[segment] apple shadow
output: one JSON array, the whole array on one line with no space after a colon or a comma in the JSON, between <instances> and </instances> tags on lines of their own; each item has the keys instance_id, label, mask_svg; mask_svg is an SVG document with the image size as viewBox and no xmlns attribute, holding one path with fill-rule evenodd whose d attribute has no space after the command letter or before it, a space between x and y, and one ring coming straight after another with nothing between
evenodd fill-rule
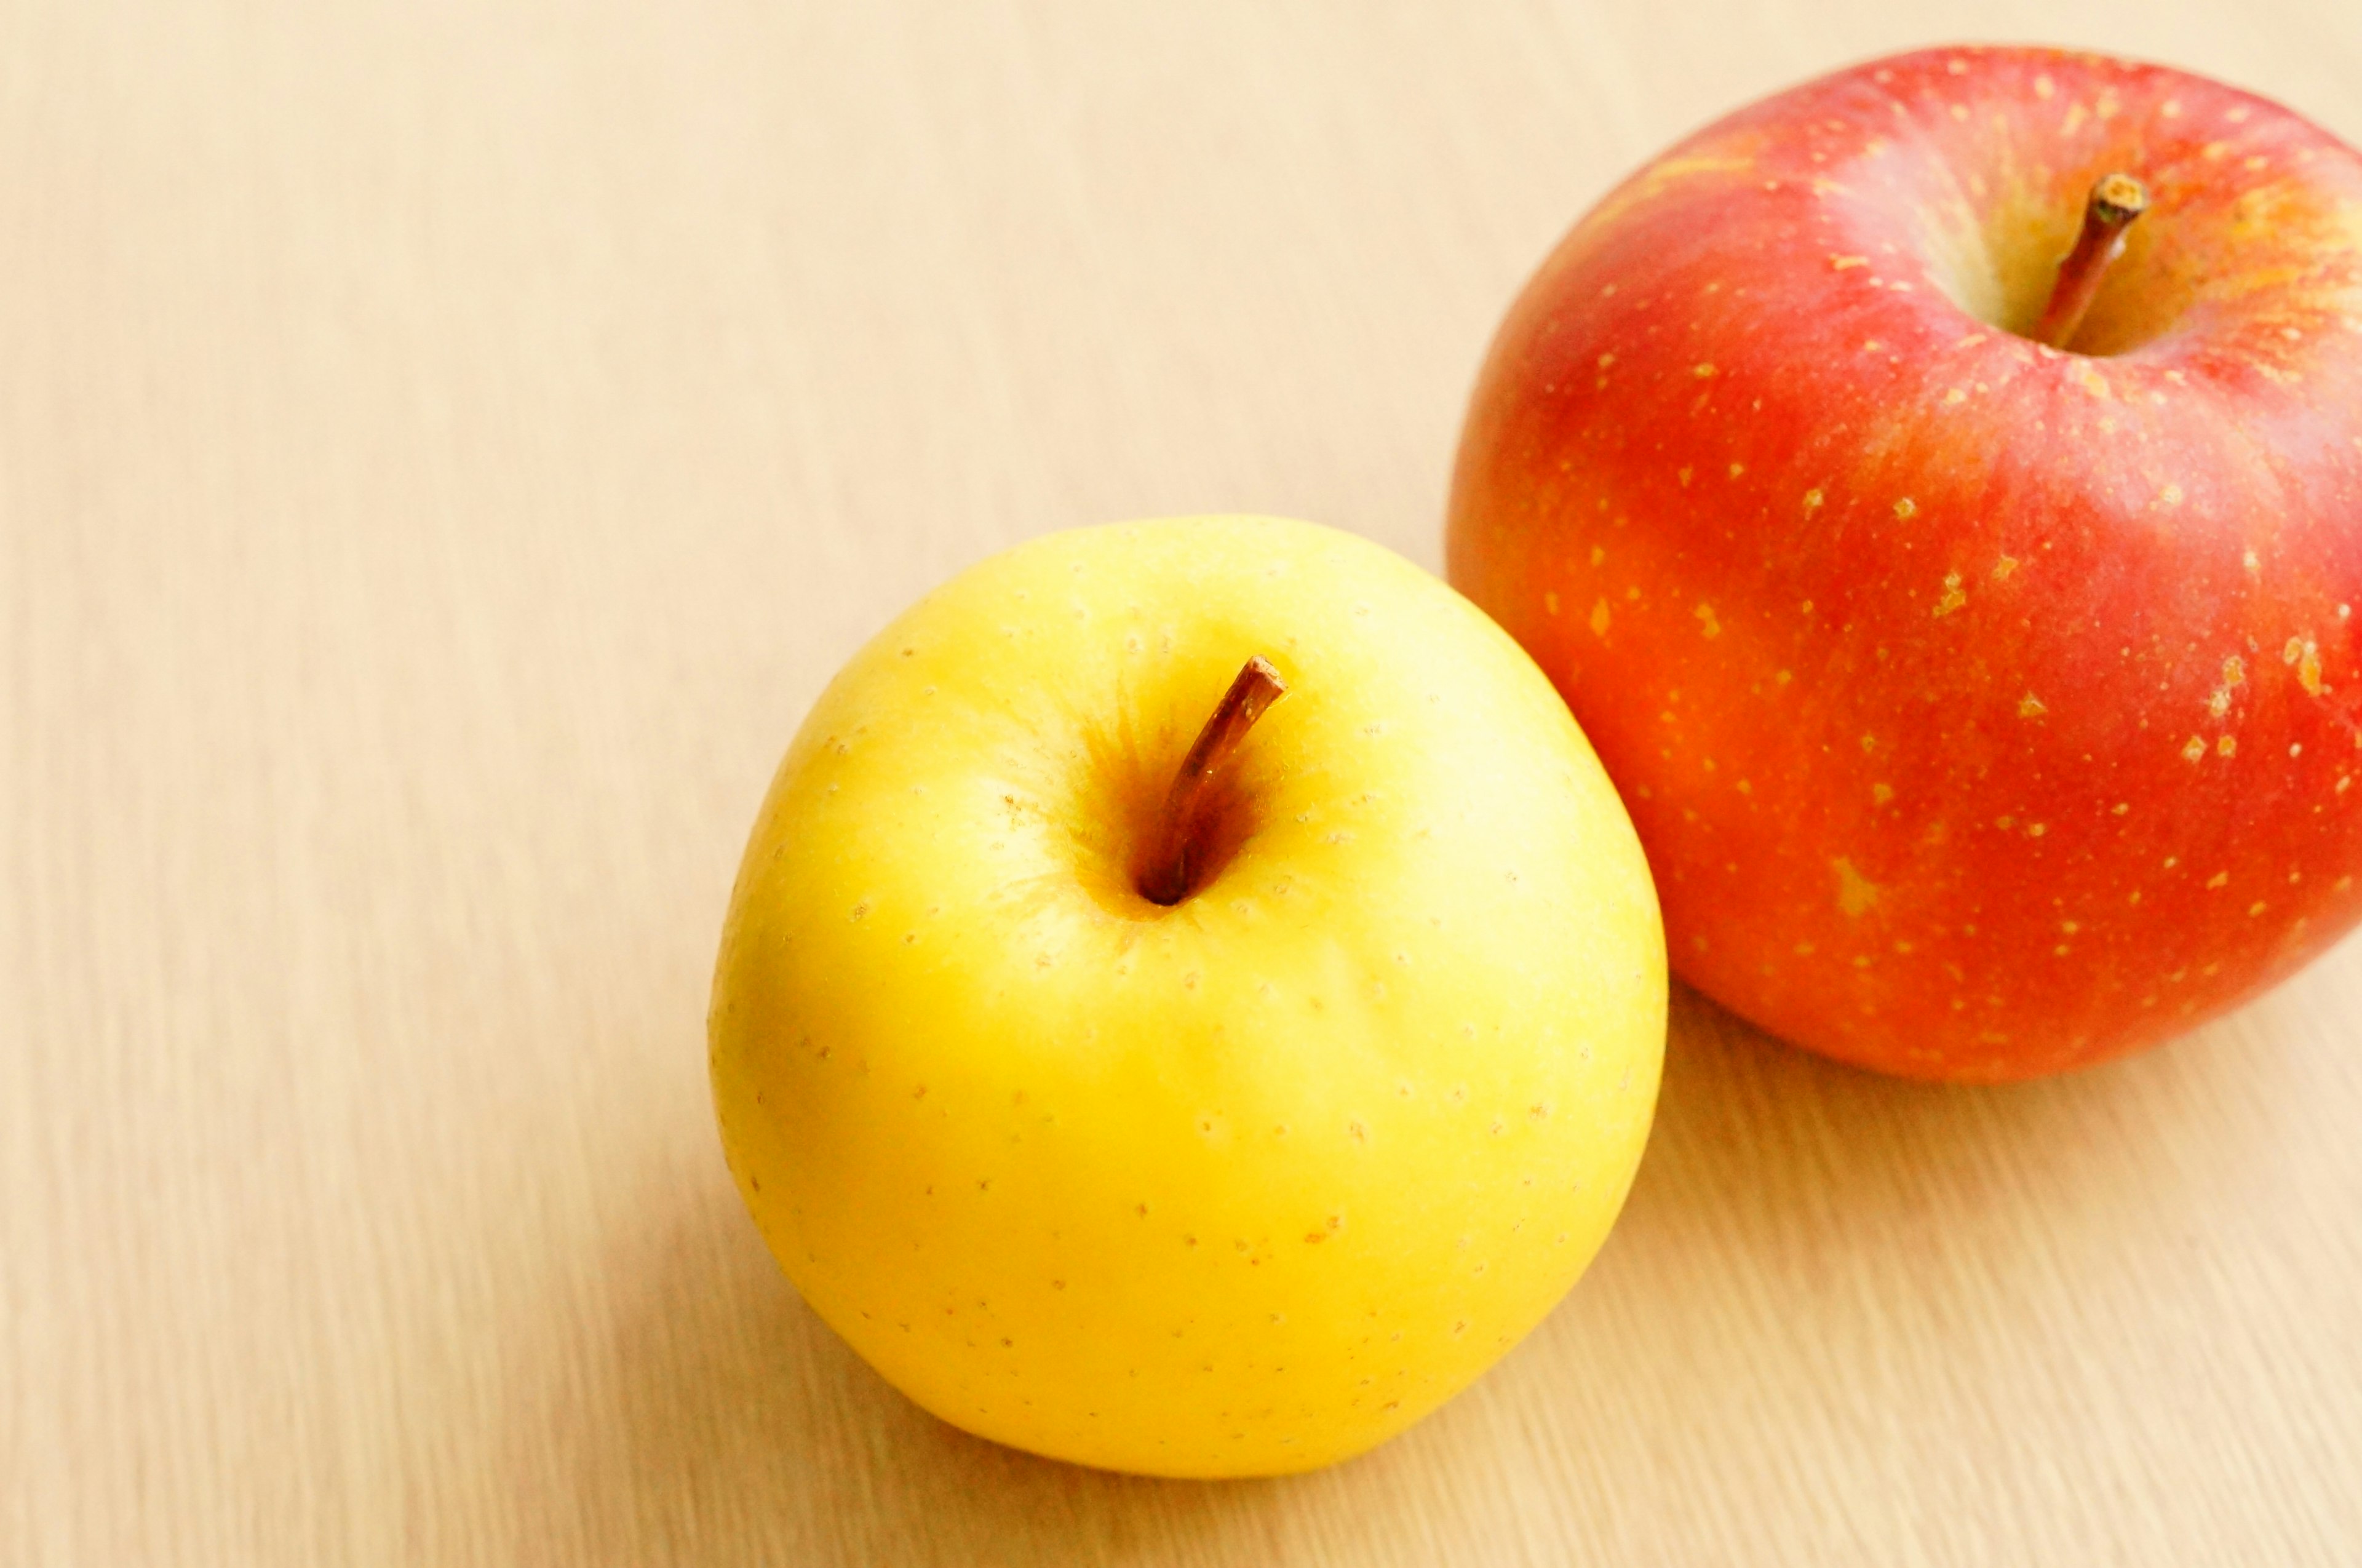
<instances>
[{"instance_id":1,"label":"apple shadow","mask_svg":"<svg viewBox=\"0 0 2362 1568\"><path fill-rule=\"evenodd\" d=\"M2193 1188L2224 1187L2274 1127L2272 1081L2285 1075L2289 1030L2274 1021L2278 995L2161 1048L2070 1075L2007 1085L1946 1085L1895 1078L1838 1064L1783 1043L1676 981L1657 1121L1624 1224L1639 1242L1706 1218L1719 1222L1737 1257L1766 1266L1803 1260L1884 1262L1893 1248L1926 1242L1932 1223L1958 1237L2003 1242L2012 1256L2036 1229L2055 1246L2083 1226L2109 1226L2185 1203Z\"/></svg>"},{"instance_id":2,"label":"apple shadow","mask_svg":"<svg viewBox=\"0 0 2362 1568\"><path fill-rule=\"evenodd\" d=\"M1893 1471L1893 1489L1878 1506L1904 1509L1919 1488L1980 1485L1975 1464L2017 1464L2004 1406L2054 1397L2044 1386L2089 1364L2092 1303L2172 1288L2193 1247L2247 1224L2244 1205L2269 1179L2296 1080L2305 1003L2281 991L2173 1043L2078 1074L2008 1086L1948 1086L1896 1079L1838 1065L1782 1043L1677 984L1657 1123L1626 1211L1587 1277L1517 1353L1518 1375L1552 1383L1561 1420L1574 1430L1626 1433L1633 1454L1560 1454L1562 1471L1585 1471L1603 1507L1670 1481L1760 1469L1759 1486L1795 1483L1732 1433L1789 1431Z\"/></svg>"},{"instance_id":3,"label":"apple shadow","mask_svg":"<svg viewBox=\"0 0 2362 1568\"><path fill-rule=\"evenodd\" d=\"M2066 1078L2001 1088L1946 1088L1878 1077L1782 1045L1694 993L1677 988L1659 1121L1627 1212L1588 1278L1501 1367L1405 1438L1335 1471L1274 1482L1170 1482L1099 1473L1021 1453L957 1431L914 1407L876 1375L801 1302L767 1253L712 1150L685 1142L615 1223L596 1268L614 1291L604 1315L558 1323L535 1360L546 1375L510 1411L495 1475L546 1513L528 1522L513 1561L604 1568L660 1562L1133 1565L1166 1562L1488 1561L1513 1542L1482 1506L1508 1474L1585 1534L1642 1542L1635 1491L1706 1462L1697 1434L1739 1429L1747 1404L1867 1437L1887 1415L1875 1363L1904 1341L1959 1341L1967 1368L2015 1353L2027 1326L2008 1320L2061 1273L2061 1253L2103 1252L2222 1188L2270 1133L2287 1035L2266 1003L2163 1050Z\"/></svg>"}]
</instances>

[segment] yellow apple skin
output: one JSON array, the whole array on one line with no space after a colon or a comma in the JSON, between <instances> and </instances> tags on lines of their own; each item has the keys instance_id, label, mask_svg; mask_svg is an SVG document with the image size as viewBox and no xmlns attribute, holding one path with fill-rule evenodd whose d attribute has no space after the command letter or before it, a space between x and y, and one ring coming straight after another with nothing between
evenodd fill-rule
<instances>
[{"instance_id":1,"label":"yellow apple skin","mask_svg":"<svg viewBox=\"0 0 2362 1568\"><path fill-rule=\"evenodd\" d=\"M1307 523L1227 516L1127 524L1047 536L977 566L911 609L855 657L823 693L787 753L755 827L723 931L710 1023L712 1084L730 1167L767 1242L811 1306L898 1389L954 1425L1031 1452L1110 1469L1196 1477L1301 1472L1361 1452L1410 1424L1477 1376L1550 1311L1595 1253L1629 1188L1654 1108L1664 1036L1667 977L1658 905L1638 840L1601 767L1549 682L1507 635L1442 583L1374 545ZM1247 657L1267 656L1289 685L1235 756L1236 851L1198 890L1167 909L1136 892L1133 866L1180 757Z\"/></svg>"}]
</instances>

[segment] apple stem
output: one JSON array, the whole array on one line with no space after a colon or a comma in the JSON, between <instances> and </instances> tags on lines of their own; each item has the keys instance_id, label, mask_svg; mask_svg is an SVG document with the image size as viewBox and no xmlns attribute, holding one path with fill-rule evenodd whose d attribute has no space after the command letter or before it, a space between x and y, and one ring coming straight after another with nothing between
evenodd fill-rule
<instances>
[{"instance_id":1,"label":"apple stem","mask_svg":"<svg viewBox=\"0 0 2362 1568\"><path fill-rule=\"evenodd\" d=\"M2051 294L2033 335L2036 341L2061 350L2070 347L2097 294L2107 270L2125 249L2128 227L2149 205L2148 193L2140 181L2120 171L2103 175L2090 192L2079 237L2072 249L2061 262Z\"/></svg>"},{"instance_id":2,"label":"apple stem","mask_svg":"<svg viewBox=\"0 0 2362 1568\"><path fill-rule=\"evenodd\" d=\"M1250 728L1288 690L1274 666L1258 655L1246 662L1207 721L1176 773L1164 804L1153 854L1147 858L1139 878L1139 891L1151 901L1166 907L1178 903L1193 890L1199 850L1201 820L1209 799L1209 783L1235 752Z\"/></svg>"}]
</instances>

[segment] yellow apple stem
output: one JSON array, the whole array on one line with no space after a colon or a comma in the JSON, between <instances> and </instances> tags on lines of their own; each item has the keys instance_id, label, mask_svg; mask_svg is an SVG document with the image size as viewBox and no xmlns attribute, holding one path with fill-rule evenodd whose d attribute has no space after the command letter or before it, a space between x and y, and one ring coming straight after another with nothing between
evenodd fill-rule
<instances>
[{"instance_id":1,"label":"yellow apple stem","mask_svg":"<svg viewBox=\"0 0 2362 1568\"><path fill-rule=\"evenodd\" d=\"M2102 176L2089 194L2081 232L2073 248L2060 264L2052 293L2033 335L2035 340L2056 348L2069 348L2098 293L2108 268L2124 252L2128 227L2149 205L2148 193L2140 181L2119 171Z\"/></svg>"},{"instance_id":2,"label":"yellow apple stem","mask_svg":"<svg viewBox=\"0 0 2362 1568\"><path fill-rule=\"evenodd\" d=\"M1273 665L1258 655L1248 660L1210 715L1178 769L1164 801L1153 853L1144 860L1138 885L1142 896L1162 906L1176 905L1193 890L1202 845L1201 824L1211 796L1209 784L1234 754L1251 727L1288 690Z\"/></svg>"}]
</instances>

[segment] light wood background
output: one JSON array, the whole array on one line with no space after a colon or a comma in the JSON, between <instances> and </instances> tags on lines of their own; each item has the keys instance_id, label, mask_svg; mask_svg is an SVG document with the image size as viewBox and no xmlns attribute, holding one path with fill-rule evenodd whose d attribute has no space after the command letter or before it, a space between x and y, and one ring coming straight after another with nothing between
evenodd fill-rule
<instances>
[{"instance_id":1,"label":"light wood background","mask_svg":"<svg viewBox=\"0 0 2362 1568\"><path fill-rule=\"evenodd\" d=\"M0 6L0 1561L14 1565L440 1563L1187 1564L2356 1562L2362 1541L2362 942L2224 1024L2139 1061L2002 1092L1917 1088L1820 1066L1681 997L1659 1126L1626 1220L1570 1301L1476 1389L1374 1456L1308 1479L1213 1486L1119 1479L1010 1453L944 1428L889 1392L796 1300L735 1204L710 1123L701 1036L709 965L741 841L778 751L827 675L893 610L979 555L1049 528L1132 515L1241 507L1343 524L1432 566L1460 406L1493 322L1548 245L1615 177L1673 136L1754 95L1869 52L1963 37L2044 37L2168 59L2265 91L2362 141L2362 7L2348 0L1624 0L1533 6L877 6L624 0L20 0Z\"/></svg>"}]
</instances>

